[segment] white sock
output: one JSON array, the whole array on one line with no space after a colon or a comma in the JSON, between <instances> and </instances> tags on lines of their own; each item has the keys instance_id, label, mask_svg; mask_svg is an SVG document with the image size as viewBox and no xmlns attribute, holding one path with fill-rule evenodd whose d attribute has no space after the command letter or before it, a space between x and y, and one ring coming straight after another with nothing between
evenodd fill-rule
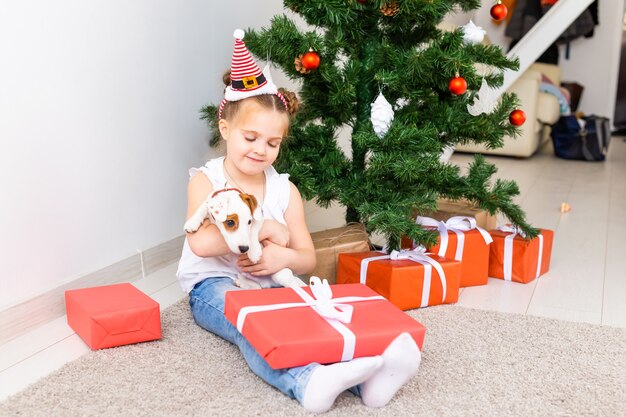
<instances>
[{"instance_id":1,"label":"white sock","mask_svg":"<svg viewBox=\"0 0 626 417\"><path fill-rule=\"evenodd\" d=\"M391 342L382 355L384 362L382 367L377 371L367 380L361 385L361 396L364 404L371 407L382 407L386 405L400 388L412 377L417 373L421 360L421 353L417 345L409 333L402 333Z\"/></svg>"},{"instance_id":2,"label":"white sock","mask_svg":"<svg viewBox=\"0 0 626 417\"><path fill-rule=\"evenodd\" d=\"M320 365L313 371L305 390L302 402L302 405L307 411L319 413L329 410L340 393L349 388L362 383L370 377L383 366L383 360L381 356L372 357L359 358L346 362L342 362L329 365Z\"/></svg>"}]
</instances>

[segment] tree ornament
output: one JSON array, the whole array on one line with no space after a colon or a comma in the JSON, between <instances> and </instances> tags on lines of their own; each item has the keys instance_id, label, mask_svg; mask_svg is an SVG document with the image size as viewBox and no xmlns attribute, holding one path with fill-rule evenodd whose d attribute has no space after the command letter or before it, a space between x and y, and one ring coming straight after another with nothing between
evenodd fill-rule
<instances>
[{"instance_id":1,"label":"tree ornament","mask_svg":"<svg viewBox=\"0 0 626 417\"><path fill-rule=\"evenodd\" d=\"M464 34L463 39L466 44L476 44L482 42L486 33L486 31L481 27L476 26L471 19L466 25L462 26L462 30Z\"/></svg>"},{"instance_id":2,"label":"tree ornament","mask_svg":"<svg viewBox=\"0 0 626 417\"><path fill-rule=\"evenodd\" d=\"M391 105L380 92L375 101L371 105L371 121L375 132L378 137L382 139L389 129L390 125L394 118L394 112Z\"/></svg>"},{"instance_id":3,"label":"tree ornament","mask_svg":"<svg viewBox=\"0 0 626 417\"><path fill-rule=\"evenodd\" d=\"M397 14L399 8L397 2L395 1L391 1L393 2L386 3L382 6L381 6L380 10L383 15L389 17L393 16Z\"/></svg>"},{"instance_id":4,"label":"tree ornament","mask_svg":"<svg viewBox=\"0 0 626 417\"><path fill-rule=\"evenodd\" d=\"M483 113L490 114L493 112L497 104L499 96L497 90L490 88L486 81L484 77L481 83L481 87L477 93L473 103L467 105L467 109L470 114L474 116L477 116Z\"/></svg>"},{"instance_id":5,"label":"tree ornament","mask_svg":"<svg viewBox=\"0 0 626 417\"><path fill-rule=\"evenodd\" d=\"M357 0L358 3L365 4L367 3L367 0Z\"/></svg>"},{"instance_id":6,"label":"tree ornament","mask_svg":"<svg viewBox=\"0 0 626 417\"><path fill-rule=\"evenodd\" d=\"M501 0L497 0L496 4L490 9L490 14L493 19L497 21L501 21L505 19L507 17L508 11L507 6L503 4L502 5Z\"/></svg>"},{"instance_id":7,"label":"tree ornament","mask_svg":"<svg viewBox=\"0 0 626 417\"><path fill-rule=\"evenodd\" d=\"M319 67L320 63L320 56L314 51L311 49L301 57L301 63L304 68L310 71L315 70Z\"/></svg>"},{"instance_id":8,"label":"tree ornament","mask_svg":"<svg viewBox=\"0 0 626 417\"><path fill-rule=\"evenodd\" d=\"M526 118L525 112L519 109L516 109L510 113L509 118L510 123L515 126L521 126L525 122Z\"/></svg>"},{"instance_id":9,"label":"tree ornament","mask_svg":"<svg viewBox=\"0 0 626 417\"><path fill-rule=\"evenodd\" d=\"M309 74L311 71L305 68L302 63L302 59L304 54L299 54L294 60L294 65L296 70L302 74Z\"/></svg>"},{"instance_id":10,"label":"tree ornament","mask_svg":"<svg viewBox=\"0 0 626 417\"><path fill-rule=\"evenodd\" d=\"M456 72L456 76L449 81L449 83L448 88L451 93L455 95L460 95L464 94L467 90L467 84L466 80L457 73Z\"/></svg>"}]
</instances>

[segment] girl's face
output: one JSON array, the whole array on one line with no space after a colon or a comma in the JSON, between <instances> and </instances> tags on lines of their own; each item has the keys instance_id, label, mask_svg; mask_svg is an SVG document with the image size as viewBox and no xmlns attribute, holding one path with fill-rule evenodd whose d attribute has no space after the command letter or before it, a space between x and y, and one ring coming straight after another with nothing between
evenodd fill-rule
<instances>
[{"instance_id":1,"label":"girl's face","mask_svg":"<svg viewBox=\"0 0 626 417\"><path fill-rule=\"evenodd\" d=\"M252 100L243 101L237 114L230 120L221 119L218 124L222 137L226 142L226 154L228 159L232 161L236 168L244 174L253 176L261 173L276 160L284 134L287 130L289 121L287 115L264 107Z\"/></svg>"}]
</instances>

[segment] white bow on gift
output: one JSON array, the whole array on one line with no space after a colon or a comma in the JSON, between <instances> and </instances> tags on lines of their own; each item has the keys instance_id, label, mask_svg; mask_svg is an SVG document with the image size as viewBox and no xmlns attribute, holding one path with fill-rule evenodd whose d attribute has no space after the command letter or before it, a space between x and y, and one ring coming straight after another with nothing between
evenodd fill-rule
<instances>
[{"instance_id":1,"label":"white bow on gift","mask_svg":"<svg viewBox=\"0 0 626 417\"><path fill-rule=\"evenodd\" d=\"M350 323L352 318L353 306L346 304L342 304L332 299L332 290L326 279L321 280L319 277L313 276L310 279L310 289L313 294L314 300L304 291L297 291L302 298L309 302L310 305L324 318L337 320L343 323Z\"/></svg>"},{"instance_id":2,"label":"white bow on gift","mask_svg":"<svg viewBox=\"0 0 626 417\"><path fill-rule=\"evenodd\" d=\"M430 294L432 278L432 268L434 267L438 273L440 278L443 290L442 303L445 301L446 295L447 285L445 273L441 265L435 260L427 256L427 249L422 246L418 246L411 250L392 251L390 254L363 259L361 262L360 277L360 282L366 284L367 272L368 266L370 262L378 260L410 260L424 265L424 278L422 290L422 298L420 307L424 307L428 306Z\"/></svg>"},{"instance_id":3,"label":"white bow on gift","mask_svg":"<svg viewBox=\"0 0 626 417\"><path fill-rule=\"evenodd\" d=\"M342 335L344 343L342 354L342 361L351 360L354 356L356 341L356 337L352 331L343 324L350 323L352 319L353 307L347 303L376 300L386 300L381 296L371 296L367 297L353 296L334 298L333 300L332 290L326 279L322 280L318 277L314 276L310 278L310 287L313 297L304 291L302 287L289 287L294 291L302 298L304 302L297 302L244 307L239 311L237 319L237 329L241 333L246 318L248 314L259 312L292 308L310 307L321 316L334 328Z\"/></svg>"},{"instance_id":4,"label":"white bow on gift","mask_svg":"<svg viewBox=\"0 0 626 417\"><path fill-rule=\"evenodd\" d=\"M518 227L513 225L505 225L497 228L497 230L510 234L505 237L504 246L504 254L503 271L504 279L508 281L512 281L513 246L514 238L518 235L526 239L526 233ZM536 274L535 278L540 277L543 251L543 236L538 234L539 244L539 250Z\"/></svg>"},{"instance_id":5,"label":"white bow on gift","mask_svg":"<svg viewBox=\"0 0 626 417\"><path fill-rule=\"evenodd\" d=\"M440 234L440 243L438 255L444 257L449 243L448 230L457 234L457 246L454 259L461 262L464 248L464 232L476 229L479 231L486 244L490 244L493 240L490 234L485 230L477 225L475 218L466 216L454 216L445 221L439 221L429 217L418 216L415 222L427 227L437 227Z\"/></svg>"}]
</instances>

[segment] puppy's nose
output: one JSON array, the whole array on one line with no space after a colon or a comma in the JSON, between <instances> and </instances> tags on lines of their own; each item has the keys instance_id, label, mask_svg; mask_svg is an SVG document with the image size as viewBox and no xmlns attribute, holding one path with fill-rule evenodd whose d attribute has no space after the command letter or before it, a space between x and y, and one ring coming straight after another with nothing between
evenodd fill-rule
<instances>
[{"instance_id":1,"label":"puppy's nose","mask_svg":"<svg viewBox=\"0 0 626 417\"><path fill-rule=\"evenodd\" d=\"M240 252L241 253L245 253L249 250L249 246L238 246L238 248Z\"/></svg>"}]
</instances>

